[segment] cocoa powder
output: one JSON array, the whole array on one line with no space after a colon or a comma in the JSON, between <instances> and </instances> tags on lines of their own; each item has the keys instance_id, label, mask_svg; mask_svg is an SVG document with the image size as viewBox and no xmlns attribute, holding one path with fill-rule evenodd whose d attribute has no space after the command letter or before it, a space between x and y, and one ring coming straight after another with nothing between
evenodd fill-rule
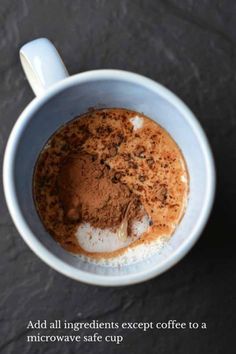
<instances>
[{"instance_id":1,"label":"cocoa powder","mask_svg":"<svg viewBox=\"0 0 236 354\"><path fill-rule=\"evenodd\" d=\"M97 156L82 151L75 154L69 155L62 164L58 176L58 185L59 197L64 209L65 217L69 222L89 222L92 226L97 227L102 229L107 228L115 228L119 226L122 221L127 206L134 200L134 196L127 186L123 184L117 179L114 184L114 179L119 174L113 172L109 167L101 163ZM137 209L132 216L137 213Z\"/></svg>"}]
</instances>

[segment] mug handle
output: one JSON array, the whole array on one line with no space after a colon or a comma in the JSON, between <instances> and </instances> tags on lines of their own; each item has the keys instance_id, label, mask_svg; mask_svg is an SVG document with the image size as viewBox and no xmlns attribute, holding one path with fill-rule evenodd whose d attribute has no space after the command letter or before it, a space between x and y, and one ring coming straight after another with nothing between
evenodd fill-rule
<instances>
[{"instance_id":1,"label":"mug handle","mask_svg":"<svg viewBox=\"0 0 236 354\"><path fill-rule=\"evenodd\" d=\"M52 43L52 42L45 38L40 38L30 42L26 44L21 48L19 53L22 66L28 81L30 85L36 96L42 95L49 87L57 82L62 80L69 76L68 72L58 52Z\"/></svg>"}]
</instances>

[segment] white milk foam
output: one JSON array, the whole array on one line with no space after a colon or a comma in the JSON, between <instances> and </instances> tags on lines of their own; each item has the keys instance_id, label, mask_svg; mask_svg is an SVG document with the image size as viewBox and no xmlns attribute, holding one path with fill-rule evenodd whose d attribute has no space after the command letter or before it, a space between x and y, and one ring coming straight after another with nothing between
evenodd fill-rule
<instances>
[{"instance_id":1,"label":"white milk foam","mask_svg":"<svg viewBox=\"0 0 236 354\"><path fill-rule=\"evenodd\" d=\"M130 122L131 122L134 128L134 131L139 129L142 128L143 124L143 118L137 115L135 116L131 118L130 117Z\"/></svg>"},{"instance_id":2,"label":"white milk foam","mask_svg":"<svg viewBox=\"0 0 236 354\"><path fill-rule=\"evenodd\" d=\"M170 235L163 235L155 239L157 240L152 240L151 242L147 243L140 244L134 247L128 247L125 252L118 256L111 258L101 258L97 259L89 257L82 255L76 255L82 260L94 264L98 264L103 266L114 267L118 267L132 264L143 261L151 257L155 254L160 254L166 245L170 238Z\"/></svg>"},{"instance_id":3,"label":"white milk foam","mask_svg":"<svg viewBox=\"0 0 236 354\"><path fill-rule=\"evenodd\" d=\"M149 227L149 218L146 214L141 221L134 221L132 226L133 236L125 239L119 238L117 234L108 229L102 230L101 229L92 227L89 223L85 223L79 226L76 232L76 237L81 247L88 252L111 252L126 247L126 250L120 255L110 258L101 258L97 259L83 255L78 255L78 257L85 261L106 266L114 266L114 267L131 264L148 258L156 253L161 251L169 237L165 235L158 237L157 239L145 244L139 244L134 247L127 247L133 242L141 237L143 233L147 231Z\"/></svg>"},{"instance_id":4,"label":"white milk foam","mask_svg":"<svg viewBox=\"0 0 236 354\"><path fill-rule=\"evenodd\" d=\"M146 215L139 221L137 220L133 222L132 227L132 232L133 236L131 236L124 238L119 237L117 233L109 229L105 229L95 228L88 223L84 223L79 226L76 232L76 237L80 245L85 251L90 252L112 252L123 248L127 246L135 241L140 238L143 233L148 230L150 218Z\"/></svg>"}]
</instances>

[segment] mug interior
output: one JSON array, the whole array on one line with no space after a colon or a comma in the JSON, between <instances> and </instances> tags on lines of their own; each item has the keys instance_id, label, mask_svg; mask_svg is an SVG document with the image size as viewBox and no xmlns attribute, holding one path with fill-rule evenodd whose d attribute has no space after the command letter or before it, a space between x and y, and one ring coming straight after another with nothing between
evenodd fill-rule
<instances>
[{"instance_id":1,"label":"mug interior","mask_svg":"<svg viewBox=\"0 0 236 354\"><path fill-rule=\"evenodd\" d=\"M74 278L81 278L75 274L77 270L83 271L88 275L96 275L109 277L110 279L124 276L128 278L137 273L144 274L152 269L156 269L156 273L163 271L167 262L171 259L173 264L190 248L197 238L204 223L209 208L209 189L212 182L209 167L209 151L205 137L197 122L191 117L191 112L173 95L167 90L149 80L149 84L143 85L132 80L105 78L85 80L80 81L78 74L78 78L52 95L34 110L28 111L28 121L21 130L18 141L13 165L14 186L18 205L25 221L36 239L38 239L45 249L71 267ZM157 253L144 260L117 268L87 262L67 252L57 244L45 230L35 209L32 192L32 182L34 167L39 154L45 144L52 134L61 126L73 118L86 112L90 107L97 108L125 108L144 113L163 127L170 133L181 149L186 161L190 177L190 185L189 198L186 213L169 242ZM63 269L59 269L57 265L55 268L63 273ZM89 282L93 282L90 278Z\"/></svg>"}]
</instances>

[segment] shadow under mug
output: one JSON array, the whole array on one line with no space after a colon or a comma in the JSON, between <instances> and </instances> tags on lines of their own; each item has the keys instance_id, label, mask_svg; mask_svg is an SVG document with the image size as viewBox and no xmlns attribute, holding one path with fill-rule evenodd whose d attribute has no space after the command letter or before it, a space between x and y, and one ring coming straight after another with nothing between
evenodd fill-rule
<instances>
[{"instance_id":1,"label":"shadow under mug","mask_svg":"<svg viewBox=\"0 0 236 354\"><path fill-rule=\"evenodd\" d=\"M3 171L4 190L8 207L13 220L20 234L32 250L44 261L53 268L67 276L80 281L98 285L126 285L140 282L149 279L162 273L178 262L191 248L199 237L208 218L213 203L215 188L215 171L212 155L205 135L199 123L192 113L181 100L168 90L156 82L137 74L119 70L96 70L77 74L69 77L61 59L55 48L49 40L42 38L30 42L21 48L20 53L21 62L29 82L37 97L27 106L16 122L9 138L5 153ZM65 251L60 245L56 243L43 227L35 208L32 192L32 180L35 163L41 150L51 135L63 124L69 121L76 116L86 112L90 107L97 108L125 108L143 113L154 120L168 131L180 147L186 160L190 178L190 187L189 198L185 214L173 235L160 252L138 262L117 267L107 266L90 263Z\"/></svg>"}]
</instances>

